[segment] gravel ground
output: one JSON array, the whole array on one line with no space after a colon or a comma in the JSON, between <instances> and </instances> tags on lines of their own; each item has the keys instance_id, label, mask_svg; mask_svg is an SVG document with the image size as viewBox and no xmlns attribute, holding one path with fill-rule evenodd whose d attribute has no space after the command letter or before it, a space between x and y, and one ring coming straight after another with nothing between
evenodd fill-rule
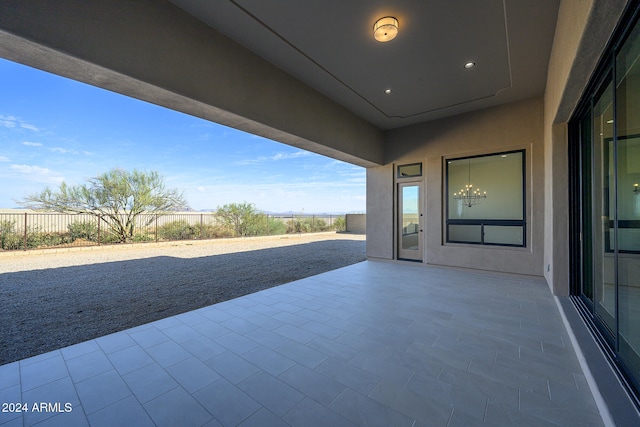
<instances>
[{"instance_id":1,"label":"gravel ground","mask_svg":"<svg viewBox=\"0 0 640 427\"><path fill-rule=\"evenodd\" d=\"M180 243L149 245L128 245L124 247L106 247L58 252L23 253L19 254L0 253L0 365L209 305L365 260L365 236L333 233L261 238L229 239L210 242Z\"/></svg>"}]
</instances>

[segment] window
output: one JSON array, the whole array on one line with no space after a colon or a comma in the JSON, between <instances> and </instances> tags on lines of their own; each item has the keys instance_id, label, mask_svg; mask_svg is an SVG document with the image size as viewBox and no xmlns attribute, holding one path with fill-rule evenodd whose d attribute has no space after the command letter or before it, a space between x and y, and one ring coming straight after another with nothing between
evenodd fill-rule
<instances>
[{"instance_id":1,"label":"window","mask_svg":"<svg viewBox=\"0 0 640 427\"><path fill-rule=\"evenodd\" d=\"M422 163L414 163L416 164L411 164L398 166L397 178L401 178L418 177L422 176Z\"/></svg>"},{"instance_id":2,"label":"window","mask_svg":"<svg viewBox=\"0 0 640 427\"><path fill-rule=\"evenodd\" d=\"M452 243L463 243L522 247L526 246L525 189L525 150L520 150L479 156L451 159L446 160L446 241Z\"/></svg>"}]
</instances>

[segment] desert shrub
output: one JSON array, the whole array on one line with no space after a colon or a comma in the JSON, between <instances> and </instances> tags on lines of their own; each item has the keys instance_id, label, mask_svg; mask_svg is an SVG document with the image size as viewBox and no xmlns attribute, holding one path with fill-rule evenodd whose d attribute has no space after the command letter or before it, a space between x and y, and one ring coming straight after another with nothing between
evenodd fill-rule
<instances>
[{"instance_id":1,"label":"desert shrub","mask_svg":"<svg viewBox=\"0 0 640 427\"><path fill-rule=\"evenodd\" d=\"M198 223L193 226L195 233L195 238L200 239L206 239L215 237L215 227L209 224Z\"/></svg>"},{"instance_id":2,"label":"desert shrub","mask_svg":"<svg viewBox=\"0 0 640 427\"><path fill-rule=\"evenodd\" d=\"M189 224L186 220L176 220L158 227L158 237L163 240L167 240L171 241L176 240L188 240L198 238L200 232L198 228Z\"/></svg>"},{"instance_id":3,"label":"desert shrub","mask_svg":"<svg viewBox=\"0 0 640 427\"><path fill-rule=\"evenodd\" d=\"M202 239L209 239L223 237L231 237L232 233L226 230L225 228L211 224L201 224L199 223L193 226L197 231L197 238Z\"/></svg>"},{"instance_id":4,"label":"desert shrub","mask_svg":"<svg viewBox=\"0 0 640 427\"><path fill-rule=\"evenodd\" d=\"M26 240L26 249L30 249L44 247L56 246L70 243L71 239L69 233L49 232L45 232L39 227L36 227L27 229ZM25 249L25 241L23 232L18 233L15 229L15 221L4 220L0 222L0 245L3 250L14 250Z\"/></svg>"},{"instance_id":5,"label":"desert shrub","mask_svg":"<svg viewBox=\"0 0 640 427\"><path fill-rule=\"evenodd\" d=\"M57 246L71 243L72 241L68 233L51 232L42 231L38 226L27 231L27 249L33 248Z\"/></svg>"},{"instance_id":6,"label":"desert shrub","mask_svg":"<svg viewBox=\"0 0 640 427\"><path fill-rule=\"evenodd\" d=\"M121 243L121 239L120 236L113 232L109 230L105 230L107 231L102 231L100 235L100 243L103 244L112 244Z\"/></svg>"},{"instance_id":7,"label":"desert shrub","mask_svg":"<svg viewBox=\"0 0 640 427\"><path fill-rule=\"evenodd\" d=\"M10 234L2 237L2 242L1 242L3 250L19 250L24 249L24 240L22 236L15 234Z\"/></svg>"},{"instance_id":8,"label":"desert shrub","mask_svg":"<svg viewBox=\"0 0 640 427\"><path fill-rule=\"evenodd\" d=\"M312 230L311 223L306 221L302 221L299 219L295 219L291 221L290 221L288 225L287 232L290 233L306 233L311 231Z\"/></svg>"},{"instance_id":9,"label":"desert shrub","mask_svg":"<svg viewBox=\"0 0 640 427\"><path fill-rule=\"evenodd\" d=\"M76 222L69 224L67 228L68 228L69 235L72 242L78 239L83 239L88 241L97 242L98 240L98 229L97 224L93 221L76 221Z\"/></svg>"},{"instance_id":10,"label":"desert shrub","mask_svg":"<svg viewBox=\"0 0 640 427\"><path fill-rule=\"evenodd\" d=\"M346 218L341 216L336 218L333 223L333 228L337 231L345 231L346 229Z\"/></svg>"},{"instance_id":11,"label":"desert shrub","mask_svg":"<svg viewBox=\"0 0 640 427\"><path fill-rule=\"evenodd\" d=\"M216 226L212 228L213 235L212 238L228 238L236 236L234 235L236 234L232 230L227 227L223 226Z\"/></svg>"},{"instance_id":12,"label":"desert shrub","mask_svg":"<svg viewBox=\"0 0 640 427\"><path fill-rule=\"evenodd\" d=\"M6 220L2 220L0 223L0 248L4 250L14 250L18 249L22 246L23 242L21 236L16 235L15 226L15 221Z\"/></svg>"},{"instance_id":13,"label":"desert shrub","mask_svg":"<svg viewBox=\"0 0 640 427\"><path fill-rule=\"evenodd\" d=\"M134 235L131 239L132 242L136 243L140 243L153 241L155 240L153 236L147 233L137 233L139 234L134 234Z\"/></svg>"},{"instance_id":14,"label":"desert shrub","mask_svg":"<svg viewBox=\"0 0 640 427\"><path fill-rule=\"evenodd\" d=\"M290 220L287 224L287 233L296 233L319 232L326 231L335 229L333 225L328 225L326 220L322 218L309 217L304 219L300 218Z\"/></svg>"},{"instance_id":15,"label":"desert shrub","mask_svg":"<svg viewBox=\"0 0 640 427\"><path fill-rule=\"evenodd\" d=\"M327 225L326 220L317 218L315 219L308 220L311 221L312 231L316 232L320 231L324 231L328 230L329 227Z\"/></svg>"},{"instance_id":16,"label":"desert shrub","mask_svg":"<svg viewBox=\"0 0 640 427\"><path fill-rule=\"evenodd\" d=\"M177 220L158 227L158 239L170 241L181 240L208 239L231 237L235 235L234 231L227 226L203 223L190 224L185 220Z\"/></svg>"},{"instance_id":17,"label":"desert shrub","mask_svg":"<svg viewBox=\"0 0 640 427\"><path fill-rule=\"evenodd\" d=\"M268 229L264 230L263 234L276 235L287 234L287 224L278 219L274 218L268 218Z\"/></svg>"},{"instance_id":18,"label":"desert shrub","mask_svg":"<svg viewBox=\"0 0 640 427\"><path fill-rule=\"evenodd\" d=\"M9 234L15 233L15 221L7 220L1 220L0 223L0 236L3 236Z\"/></svg>"}]
</instances>

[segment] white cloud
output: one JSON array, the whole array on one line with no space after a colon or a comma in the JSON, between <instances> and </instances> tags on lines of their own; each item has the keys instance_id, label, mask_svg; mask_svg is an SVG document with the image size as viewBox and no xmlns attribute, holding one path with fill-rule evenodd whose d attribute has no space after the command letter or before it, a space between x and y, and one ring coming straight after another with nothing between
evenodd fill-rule
<instances>
[{"instance_id":1,"label":"white cloud","mask_svg":"<svg viewBox=\"0 0 640 427\"><path fill-rule=\"evenodd\" d=\"M270 157L270 160L274 160L275 161L279 160L292 159L303 157L307 157L313 154L310 152L301 150L291 153L278 153L275 155Z\"/></svg>"},{"instance_id":2,"label":"white cloud","mask_svg":"<svg viewBox=\"0 0 640 427\"><path fill-rule=\"evenodd\" d=\"M55 148L51 148L50 151L59 153L64 154L73 154L75 155L80 154L79 152L75 150L71 150L60 147L53 147Z\"/></svg>"},{"instance_id":3,"label":"white cloud","mask_svg":"<svg viewBox=\"0 0 640 427\"><path fill-rule=\"evenodd\" d=\"M22 144L26 146L39 147L44 145L41 143L36 142L24 141Z\"/></svg>"},{"instance_id":4,"label":"white cloud","mask_svg":"<svg viewBox=\"0 0 640 427\"><path fill-rule=\"evenodd\" d=\"M30 130L36 132L40 130L36 126L29 123L24 122L17 118L13 116L8 116L0 115L0 126L7 128L14 128L19 127L23 129Z\"/></svg>"},{"instance_id":5,"label":"white cloud","mask_svg":"<svg viewBox=\"0 0 640 427\"><path fill-rule=\"evenodd\" d=\"M10 161L9 158L8 158L4 156L0 156L0 162L8 162Z\"/></svg>"},{"instance_id":6,"label":"white cloud","mask_svg":"<svg viewBox=\"0 0 640 427\"><path fill-rule=\"evenodd\" d=\"M294 159L311 156L313 153L304 150L301 150L290 153L282 153L284 152L277 153L271 156L261 156L257 158L253 159L248 159L237 162L238 165L248 165L268 162L271 161L278 161L283 160Z\"/></svg>"},{"instance_id":7,"label":"white cloud","mask_svg":"<svg viewBox=\"0 0 640 427\"><path fill-rule=\"evenodd\" d=\"M20 127L25 129L30 130L37 132L39 131L39 128L31 124L30 124L22 122L20 123Z\"/></svg>"},{"instance_id":8,"label":"white cloud","mask_svg":"<svg viewBox=\"0 0 640 427\"><path fill-rule=\"evenodd\" d=\"M4 116L0 115L0 126L8 128L15 128L16 126L16 118L12 116Z\"/></svg>"},{"instance_id":9,"label":"white cloud","mask_svg":"<svg viewBox=\"0 0 640 427\"><path fill-rule=\"evenodd\" d=\"M57 184L63 182L64 178L55 172L50 170L50 169L37 166L12 164L9 168L14 172L20 174L22 179L25 179L31 181L47 183L53 183Z\"/></svg>"}]
</instances>

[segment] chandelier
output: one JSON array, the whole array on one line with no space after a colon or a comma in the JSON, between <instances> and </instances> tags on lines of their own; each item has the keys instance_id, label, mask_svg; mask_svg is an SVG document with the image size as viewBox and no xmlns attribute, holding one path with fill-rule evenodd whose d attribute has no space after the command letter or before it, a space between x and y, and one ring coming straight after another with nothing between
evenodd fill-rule
<instances>
[{"instance_id":1,"label":"chandelier","mask_svg":"<svg viewBox=\"0 0 640 427\"><path fill-rule=\"evenodd\" d=\"M464 188L459 191L454 193L453 196L454 200L457 200L460 204L465 206L470 207L477 205L481 203L482 199L486 199L487 196L486 191L482 192L479 188L474 188L470 181L470 161L469 159L468 170L468 184Z\"/></svg>"}]
</instances>

